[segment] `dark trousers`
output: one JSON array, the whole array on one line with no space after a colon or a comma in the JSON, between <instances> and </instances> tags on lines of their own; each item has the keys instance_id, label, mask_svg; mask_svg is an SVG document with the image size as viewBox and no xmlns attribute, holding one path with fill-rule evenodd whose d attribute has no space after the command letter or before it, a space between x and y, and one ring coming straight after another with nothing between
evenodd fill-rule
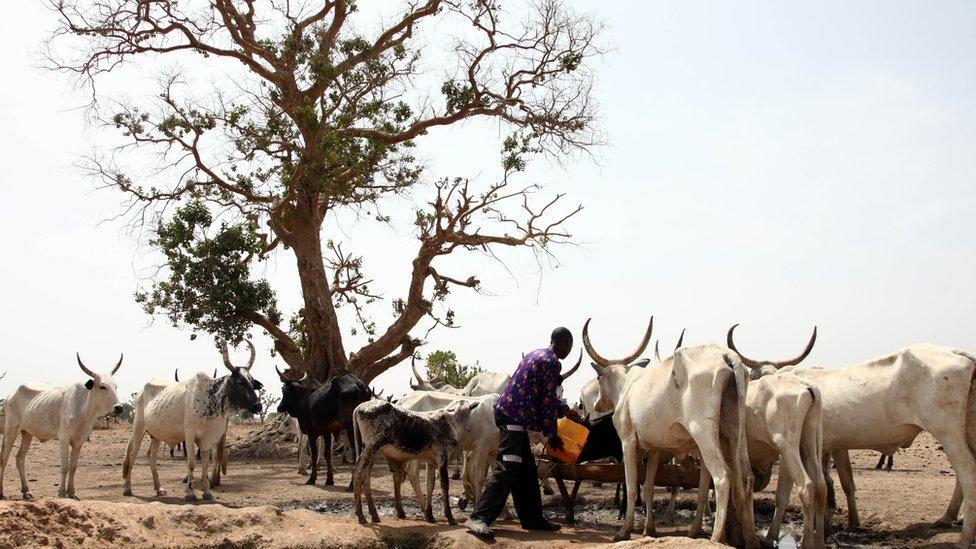
<instances>
[{"instance_id":1,"label":"dark trousers","mask_svg":"<svg viewBox=\"0 0 976 549\"><path fill-rule=\"evenodd\" d=\"M500 432L500 440L496 466L490 479L471 513L471 518L481 520L489 525L496 520L502 511L510 493L521 525L527 529L544 523L538 474L528 435L525 429L500 412L495 410L495 420Z\"/></svg>"}]
</instances>

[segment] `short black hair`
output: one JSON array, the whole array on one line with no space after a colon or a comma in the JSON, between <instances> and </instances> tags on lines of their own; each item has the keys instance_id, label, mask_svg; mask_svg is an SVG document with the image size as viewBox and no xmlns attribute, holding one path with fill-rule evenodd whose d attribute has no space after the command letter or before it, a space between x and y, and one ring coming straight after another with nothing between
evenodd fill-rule
<instances>
[{"instance_id":1,"label":"short black hair","mask_svg":"<svg viewBox=\"0 0 976 549\"><path fill-rule=\"evenodd\" d=\"M564 327L559 327L552 331L551 338L551 343L555 344L558 343L567 343L571 346L573 341L573 337L572 332L568 329Z\"/></svg>"}]
</instances>

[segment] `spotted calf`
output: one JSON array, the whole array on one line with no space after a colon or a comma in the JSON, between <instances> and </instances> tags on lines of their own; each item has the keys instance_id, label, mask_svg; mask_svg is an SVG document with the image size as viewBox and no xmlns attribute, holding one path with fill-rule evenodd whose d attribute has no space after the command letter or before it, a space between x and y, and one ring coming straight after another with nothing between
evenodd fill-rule
<instances>
[{"instance_id":1,"label":"spotted calf","mask_svg":"<svg viewBox=\"0 0 976 549\"><path fill-rule=\"evenodd\" d=\"M428 412L414 412L381 400L372 400L359 405L353 412L353 421L357 447L361 449L353 474L356 514L360 523L366 523L361 500L364 488L372 522L380 522L372 497L370 479L377 452L381 453L387 460L393 473L401 476L407 462L415 460L427 463L439 472L445 516L449 524L455 524L450 508L448 468L449 458L458 445L460 437L467 429L472 410L479 405L480 401L460 402L439 410ZM427 474L427 497L424 511L427 522L434 522L432 507L432 495L434 487L434 475ZM401 508L401 495L399 483L394 484L395 507Z\"/></svg>"}]
</instances>

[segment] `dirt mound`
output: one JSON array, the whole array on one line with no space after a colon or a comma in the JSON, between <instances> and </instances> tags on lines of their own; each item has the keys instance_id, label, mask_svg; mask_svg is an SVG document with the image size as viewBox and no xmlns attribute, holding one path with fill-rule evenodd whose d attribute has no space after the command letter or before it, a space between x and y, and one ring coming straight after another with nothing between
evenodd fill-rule
<instances>
[{"instance_id":1,"label":"dirt mound","mask_svg":"<svg viewBox=\"0 0 976 549\"><path fill-rule=\"evenodd\" d=\"M297 442L294 435L277 433L279 422L275 420L269 420L261 426L250 431L243 437L234 441L228 441L228 453L231 459L252 458L263 459L293 457L298 455Z\"/></svg>"}]
</instances>

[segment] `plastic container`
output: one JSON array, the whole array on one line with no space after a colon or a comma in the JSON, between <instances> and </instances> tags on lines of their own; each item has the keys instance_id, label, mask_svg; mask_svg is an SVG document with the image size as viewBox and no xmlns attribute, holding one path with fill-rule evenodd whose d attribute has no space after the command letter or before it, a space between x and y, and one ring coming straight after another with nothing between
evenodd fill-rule
<instances>
[{"instance_id":1,"label":"plastic container","mask_svg":"<svg viewBox=\"0 0 976 549\"><path fill-rule=\"evenodd\" d=\"M557 436L563 441L563 448L558 450L551 448L547 443L546 448L546 453L562 463L572 464L576 462L588 438L589 430L584 426L565 418L560 418L557 422Z\"/></svg>"}]
</instances>

